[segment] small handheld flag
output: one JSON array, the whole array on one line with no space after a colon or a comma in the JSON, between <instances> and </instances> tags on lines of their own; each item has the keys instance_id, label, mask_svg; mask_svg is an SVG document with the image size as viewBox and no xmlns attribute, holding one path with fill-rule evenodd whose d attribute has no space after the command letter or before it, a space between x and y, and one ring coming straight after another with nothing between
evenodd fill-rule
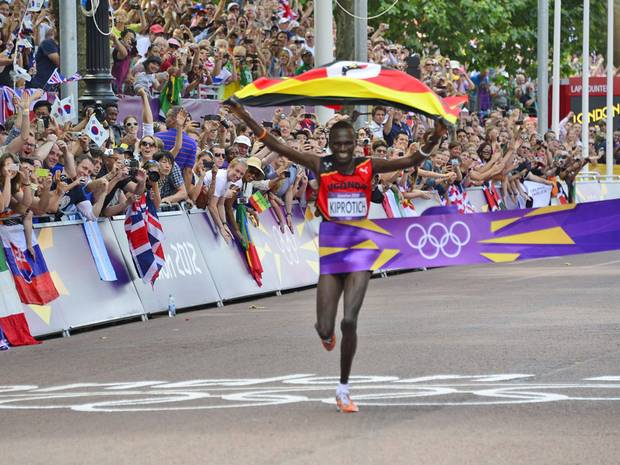
<instances>
[{"instance_id":1,"label":"small handheld flag","mask_svg":"<svg viewBox=\"0 0 620 465\"><path fill-rule=\"evenodd\" d=\"M99 147L101 147L109 137L109 133L104 127L98 120L94 114L93 114L89 120L85 129L86 135L88 135L93 142Z\"/></svg>"},{"instance_id":2,"label":"small handheld flag","mask_svg":"<svg viewBox=\"0 0 620 465\"><path fill-rule=\"evenodd\" d=\"M257 213L261 213L270 208L271 206L269 202L259 190L250 197L249 202L252 207Z\"/></svg>"}]
</instances>

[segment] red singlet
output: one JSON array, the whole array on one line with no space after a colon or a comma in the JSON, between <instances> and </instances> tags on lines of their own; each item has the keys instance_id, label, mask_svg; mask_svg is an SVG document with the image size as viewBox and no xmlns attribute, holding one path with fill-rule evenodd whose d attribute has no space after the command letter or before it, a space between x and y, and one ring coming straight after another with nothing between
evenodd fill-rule
<instances>
[{"instance_id":1,"label":"red singlet","mask_svg":"<svg viewBox=\"0 0 620 465\"><path fill-rule=\"evenodd\" d=\"M345 175L335 170L334 156L326 156L321 159L320 166L320 181L317 205L320 212L326 220L342 221L351 220L359 220L367 218L371 196L373 175L372 162L370 158L354 158L355 168L353 174Z\"/></svg>"}]
</instances>

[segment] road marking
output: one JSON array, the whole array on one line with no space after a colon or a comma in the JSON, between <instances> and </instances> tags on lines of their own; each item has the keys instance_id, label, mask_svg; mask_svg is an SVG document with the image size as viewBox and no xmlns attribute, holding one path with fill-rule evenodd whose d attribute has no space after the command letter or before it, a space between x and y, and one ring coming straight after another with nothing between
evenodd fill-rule
<instances>
[{"instance_id":1,"label":"road marking","mask_svg":"<svg viewBox=\"0 0 620 465\"><path fill-rule=\"evenodd\" d=\"M202 379L173 382L163 381L139 381L96 383L76 382L58 386L41 387L34 385L0 385L0 410L53 410L64 409L79 412L139 412L212 410L234 408L266 407L308 402L334 404L333 393L339 378L302 374L290 374L277 377L229 379ZM532 374L499 374L471 375L439 374L430 376L403 378L396 376L355 376L351 378L352 396L359 405L387 408L391 407L446 406L494 406L574 401L620 401L620 376L611 375L586 378L577 383L536 383Z\"/></svg>"}]
</instances>

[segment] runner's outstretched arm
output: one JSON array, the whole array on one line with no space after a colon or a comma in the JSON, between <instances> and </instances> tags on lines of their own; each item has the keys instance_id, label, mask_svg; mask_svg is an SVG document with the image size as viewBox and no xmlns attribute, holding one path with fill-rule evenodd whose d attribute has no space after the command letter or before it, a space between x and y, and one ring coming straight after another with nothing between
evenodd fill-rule
<instances>
[{"instance_id":1,"label":"runner's outstretched arm","mask_svg":"<svg viewBox=\"0 0 620 465\"><path fill-rule=\"evenodd\" d=\"M435 125L435 129L433 133L424 143L423 147L419 150L414 151L411 145L406 156L395 159L389 160L378 158L372 158L373 164L373 172L380 173L391 172L412 167L419 166L423 161L427 159L434 147L440 142L442 137L447 133L447 127L441 121L437 121Z\"/></svg>"},{"instance_id":2,"label":"runner's outstretched arm","mask_svg":"<svg viewBox=\"0 0 620 465\"><path fill-rule=\"evenodd\" d=\"M319 170L320 157L310 152L299 152L284 144L274 137L263 127L257 123L239 102L233 96L224 102L231 112L248 125L257 136L272 150L286 157L295 163L302 165L317 173Z\"/></svg>"}]
</instances>

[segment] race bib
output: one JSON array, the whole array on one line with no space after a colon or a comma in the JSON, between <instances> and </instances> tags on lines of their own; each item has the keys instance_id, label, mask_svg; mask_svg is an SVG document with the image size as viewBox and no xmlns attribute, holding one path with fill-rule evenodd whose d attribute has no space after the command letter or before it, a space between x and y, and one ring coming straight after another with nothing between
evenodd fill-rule
<instances>
[{"instance_id":1,"label":"race bib","mask_svg":"<svg viewBox=\"0 0 620 465\"><path fill-rule=\"evenodd\" d=\"M332 192L328 194L328 209L330 218L338 220L357 220L367 218L367 205L366 198L363 192Z\"/></svg>"}]
</instances>

